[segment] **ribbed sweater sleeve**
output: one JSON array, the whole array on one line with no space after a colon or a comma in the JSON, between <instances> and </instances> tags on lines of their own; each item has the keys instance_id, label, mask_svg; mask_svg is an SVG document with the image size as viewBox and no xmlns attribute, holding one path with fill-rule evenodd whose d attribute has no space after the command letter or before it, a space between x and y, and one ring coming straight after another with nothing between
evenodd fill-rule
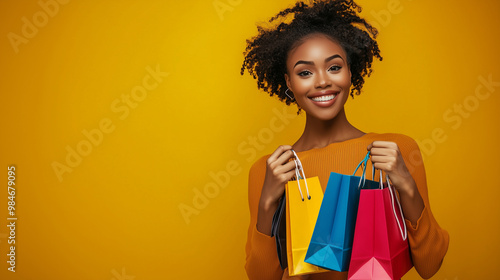
<instances>
[{"instance_id":1,"label":"ribbed sweater sleeve","mask_svg":"<svg viewBox=\"0 0 500 280\"><path fill-rule=\"evenodd\" d=\"M246 247L246 262L245 269L250 280L276 280L282 278L283 272L279 264L276 247L275 238L264 234L258 231L256 226L258 210L258 204L260 197L265 175L265 162L268 156L265 156L258 160L251 168L249 174L248 195L250 210L250 227L249 225Z\"/></svg>"},{"instance_id":2,"label":"ribbed sweater sleeve","mask_svg":"<svg viewBox=\"0 0 500 280\"><path fill-rule=\"evenodd\" d=\"M425 170L421 153L417 143L409 137L402 135L398 145L405 161L405 163L415 181L420 194L424 202L425 206L415 226L408 219L406 222L412 258L415 268L422 278L427 279L431 277L439 270L449 245L449 237L448 232L444 230L439 226L432 213L429 201L427 183Z\"/></svg>"}]
</instances>

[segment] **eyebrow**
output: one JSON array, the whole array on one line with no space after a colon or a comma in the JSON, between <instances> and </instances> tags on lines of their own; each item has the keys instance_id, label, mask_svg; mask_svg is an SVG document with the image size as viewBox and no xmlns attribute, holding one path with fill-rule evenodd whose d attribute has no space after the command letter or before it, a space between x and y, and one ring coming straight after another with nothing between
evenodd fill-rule
<instances>
[{"instance_id":1,"label":"eyebrow","mask_svg":"<svg viewBox=\"0 0 500 280\"><path fill-rule=\"evenodd\" d=\"M311 61L309 61L300 60L294 65L293 69L294 68L298 65L301 64L311 65L313 65L315 64ZM341 58L343 61L343 58L338 54L334 54L336 55L333 55L325 59L325 62L328 62L334 59L335 58Z\"/></svg>"}]
</instances>

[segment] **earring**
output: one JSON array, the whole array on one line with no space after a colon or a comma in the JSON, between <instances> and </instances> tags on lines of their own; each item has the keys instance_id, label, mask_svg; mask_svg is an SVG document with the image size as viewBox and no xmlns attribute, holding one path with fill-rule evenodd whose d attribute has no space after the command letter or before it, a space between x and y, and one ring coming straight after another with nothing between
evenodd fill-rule
<instances>
[{"instance_id":1,"label":"earring","mask_svg":"<svg viewBox=\"0 0 500 280\"><path fill-rule=\"evenodd\" d=\"M288 87L285 92L285 95L289 98L290 98L292 102L293 100L294 102L295 98L290 96L287 92L289 91Z\"/></svg>"}]
</instances>

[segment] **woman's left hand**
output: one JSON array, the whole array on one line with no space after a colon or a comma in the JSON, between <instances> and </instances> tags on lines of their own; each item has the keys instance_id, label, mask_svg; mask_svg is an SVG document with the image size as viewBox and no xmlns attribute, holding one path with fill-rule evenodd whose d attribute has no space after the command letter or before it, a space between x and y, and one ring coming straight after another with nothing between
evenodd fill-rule
<instances>
[{"instance_id":1,"label":"woman's left hand","mask_svg":"<svg viewBox=\"0 0 500 280\"><path fill-rule=\"evenodd\" d=\"M401 192L401 191L405 192L410 191L416 186L414 180L406 166L398 146L395 142L385 141L375 141L368 145L367 149L371 152L370 154L371 160L375 168L383 170L389 177L394 186Z\"/></svg>"},{"instance_id":2,"label":"woman's left hand","mask_svg":"<svg viewBox=\"0 0 500 280\"><path fill-rule=\"evenodd\" d=\"M415 227L419 218L420 217L425 206L422 198L417 188L416 183L407 168L401 154L399 148L396 143L388 141L374 141L366 147L371 153L371 160L374 167L385 171L388 176L400 195L401 203L405 218Z\"/></svg>"}]
</instances>

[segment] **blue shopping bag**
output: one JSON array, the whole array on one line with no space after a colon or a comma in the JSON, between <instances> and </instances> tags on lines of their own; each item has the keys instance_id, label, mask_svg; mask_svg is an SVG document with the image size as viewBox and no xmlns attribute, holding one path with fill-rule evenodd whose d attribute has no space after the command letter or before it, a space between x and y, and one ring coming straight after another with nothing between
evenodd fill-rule
<instances>
[{"instance_id":1,"label":"blue shopping bag","mask_svg":"<svg viewBox=\"0 0 500 280\"><path fill-rule=\"evenodd\" d=\"M379 183L372 180L365 180L366 168L370 153L369 151L364 159L359 163L352 175L347 175L331 172L324 195L311 240L305 258L305 262L327 269L338 271L348 271L351 253L358 206L360 193L360 188L369 189L374 189L378 188ZM362 177L354 175L361 165L363 169Z\"/></svg>"}]
</instances>

